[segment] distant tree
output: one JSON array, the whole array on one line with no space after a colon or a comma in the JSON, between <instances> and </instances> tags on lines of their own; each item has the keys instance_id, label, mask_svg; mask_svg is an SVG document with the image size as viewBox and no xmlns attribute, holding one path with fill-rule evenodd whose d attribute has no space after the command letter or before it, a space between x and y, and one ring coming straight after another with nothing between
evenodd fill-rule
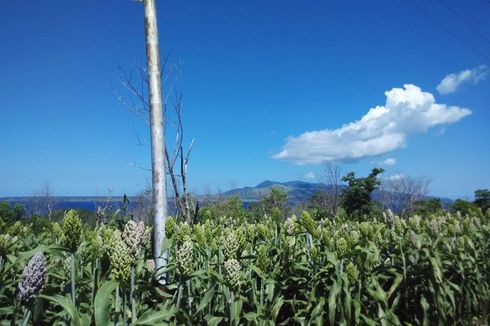
<instances>
[{"instance_id":1,"label":"distant tree","mask_svg":"<svg viewBox=\"0 0 490 326\"><path fill-rule=\"evenodd\" d=\"M474 204L479 207L482 211L482 212L486 212L490 207L490 189L479 189L475 191L475 197Z\"/></svg>"},{"instance_id":2,"label":"distant tree","mask_svg":"<svg viewBox=\"0 0 490 326\"><path fill-rule=\"evenodd\" d=\"M310 199L307 206L300 210L300 214L303 210L307 210L311 211L313 216L317 219L328 218L334 215L331 204L331 198L330 194L326 191L321 190L314 193Z\"/></svg>"},{"instance_id":3,"label":"distant tree","mask_svg":"<svg viewBox=\"0 0 490 326\"><path fill-rule=\"evenodd\" d=\"M129 208L130 213L133 217L134 220L141 220L150 225L152 224L152 218L151 220L153 207L152 200L152 194L151 185L149 185L134 198L134 204Z\"/></svg>"},{"instance_id":4,"label":"distant tree","mask_svg":"<svg viewBox=\"0 0 490 326\"><path fill-rule=\"evenodd\" d=\"M395 212L407 213L411 213L414 211L416 203L423 199L427 194L429 182L427 178L423 177L418 178L401 175L402 176L390 177L382 179L380 187L381 193L381 197L380 199L384 207L388 208Z\"/></svg>"},{"instance_id":5,"label":"distant tree","mask_svg":"<svg viewBox=\"0 0 490 326\"><path fill-rule=\"evenodd\" d=\"M222 217L228 217L233 219L238 222L243 222L247 221L250 217L250 213L244 208L242 200L237 196L233 196L228 198L222 197L215 197L215 199L203 205L203 207L199 209L198 218L198 222L204 222L208 219L218 219Z\"/></svg>"},{"instance_id":6,"label":"distant tree","mask_svg":"<svg viewBox=\"0 0 490 326\"><path fill-rule=\"evenodd\" d=\"M381 168L374 168L368 176L363 178L357 178L354 172L351 172L342 178L342 181L347 182L347 188L342 189L341 196L342 205L348 215L361 215L370 213L373 208L371 197L371 193L380 185L380 181L376 177L385 171Z\"/></svg>"},{"instance_id":7,"label":"distant tree","mask_svg":"<svg viewBox=\"0 0 490 326\"><path fill-rule=\"evenodd\" d=\"M56 204L55 200L53 196L51 187L49 183L45 183L42 187L41 194L41 199L42 205L47 215L49 220L53 219L52 218L53 212Z\"/></svg>"},{"instance_id":8,"label":"distant tree","mask_svg":"<svg viewBox=\"0 0 490 326\"><path fill-rule=\"evenodd\" d=\"M483 216L482 211L477 205L469 201L464 200L460 199L457 199L451 206L451 210L455 212L459 211L461 214L466 215L471 215L481 217Z\"/></svg>"},{"instance_id":9,"label":"distant tree","mask_svg":"<svg viewBox=\"0 0 490 326\"><path fill-rule=\"evenodd\" d=\"M263 214L270 216L277 215L278 213L282 216L286 214L287 200L287 193L279 188L275 187L272 187L269 194L261 198L260 203L260 207Z\"/></svg>"},{"instance_id":10,"label":"distant tree","mask_svg":"<svg viewBox=\"0 0 490 326\"><path fill-rule=\"evenodd\" d=\"M21 219L24 214L24 207L20 204L11 205L7 202L0 202L0 219L5 222L7 223L14 222Z\"/></svg>"},{"instance_id":11,"label":"distant tree","mask_svg":"<svg viewBox=\"0 0 490 326\"><path fill-rule=\"evenodd\" d=\"M168 55L163 61L160 73L167 85L170 85L167 91L167 95L162 103L165 116L165 126L164 131L167 142L164 147L164 153L168 186L168 194L172 201L167 209L170 214L173 208L177 208L178 210L175 215L181 215L190 224L194 223L200 203L199 204L191 194L188 188L188 169L191 152L194 144L194 139L191 140L190 144L186 147L184 143L183 98L183 92L176 89L175 85L178 79L178 65L174 64L168 64ZM128 74L120 68L121 83L125 90L129 93L129 97L116 94L117 97L122 104L147 124L150 125L149 114L151 110L147 92L138 85L147 84L149 87L147 75L148 69L143 66L139 66L135 75L132 71ZM146 145L136 133L138 145L142 146ZM132 166L150 171L150 169L138 166L134 162ZM169 190L173 190L173 197L172 199ZM173 143L169 139L175 139ZM173 99L169 98L172 94ZM169 133L175 133L175 136ZM172 106L173 110L169 110Z\"/></svg>"},{"instance_id":12,"label":"distant tree","mask_svg":"<svg viewBox=\"0 0 490 326\"><path fill-rule=\"evenodd\" d=\"M427 216L428 215L437 213L442 211L443 210L440 198L430 198L432 199L420 200L416 202L415 201L413 213L423 216Z\"/></svg>"},{"instance_id":13,"label":"distant tree","mask_svg":"<svg viewBox=\"0 0 490 326\"><path fill-rule=\"evenodd\" d=\"M322 178L323 182L327 187L324 194L317 194L313 200L320 204L324 205L324 212L329 215L334 216L337 212L340 205L341 186L342 176L342 167L334 162L328 161L324 163ZM322 210L321 208L318 209Z\"/></svg>"}]
</instances>

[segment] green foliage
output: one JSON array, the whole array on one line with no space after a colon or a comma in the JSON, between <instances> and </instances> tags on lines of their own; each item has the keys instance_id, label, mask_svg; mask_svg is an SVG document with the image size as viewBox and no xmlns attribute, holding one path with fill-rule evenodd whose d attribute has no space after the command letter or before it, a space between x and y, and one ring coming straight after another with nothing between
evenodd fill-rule
<instances>
[{"instance_id":1,"label":"green foliage","mask_svg":"<svg viewBox=\"0 0 490 326\"><path fill-rule=\"evenodd\" d=\"M458 199L451 205L451 209L455 212L459 212L463 215L474 215L480 217L484 216L483 215L482 210L475 204L466 200Z\"/></svg>"},{"instance_id":2,"label":"green foliage","mask_svg":"<svg viewBox=\"0 0 490 326\"><path fill-rule=\"evenodd\" d=\"M427 215L439 213L443 213L442 205L441 202L440 198L432 198L430 199L418 201L415 203L414 212L412 213L419 215Z\"/></svg>"},{"instance_id":3,"label":"green foliage","mask_svg":"<svg viewBox=\"0 0 490 326\"><path fill-rule=\"evenodd\" d=\"M326 191L318 191L313 194L308 203L308 207L317 220L328 218L332 218L336 211L337 207L332 207L333 202L332 197L334 196Z\"/></svg>"},{"instance_id":4,"label":"green foliage","mask_svg":"<svg viewBox=\"0 0 490 326\"><path fill-rule=\"evenodd\" d=\"M486 212L490 207L490 189L480 189L475 191L475 197L474 204L479 207L482 211L482 212Z\"/></svg>"},{"instance_id":5,"label":"green foliage","mask_svg":"<svg viewBox=\"0 0 490 326\"><path fill-rule=\"evenodd\" d=\"M248 211L243 207L243 203L238 196L233 196L216 202L210 203L205 206L199 210L198 217L198 221L204 223L208 219L221 217L225 217L234 218L238 223L243 222L249 219L250 215Z\"/></svg>"},{"instance_id":6,"label":"green foliage","mask_svg":"<svg viewBox=\"0 0 490 326\"><path fill-rule=\"evenodd\" d=\"M24 213L24 208L22 205L18 204L12 206L7 202L0 202L0 220L4 222L5 223L9 223L17 221L21 219Z\"/></svg>"},{"instance_id":7,"label":"green foliage","mask_svg":"<svg viewBox=\"0 0 490 326\"><path fill-rule=\"evenodd\" d=\"M33 234L29 225L21 222L5 227L0 234L0 324L22 324L24 316L28 324L64 324L87 325L127 324L142 325L167 324L254 325L295 324L358 325L484 324L488 323L490 299L490 216L442 213L402 218L395 216L387 222L380 216L368 216L362 222L341 214L327 220L315 220L310 212L305 211L297 218L292 216L278 223L272 215L256 223L247 222L237 223L233 218L211 219L191 226L169 218L166 228L168 237L164 245L169 254L168 277L166 287L158 287L154 282L150 248L142 241L128 241L143 237L143 228L129 222L121 228L116 225L102 225L92 231L81 222L77 247L59 245L66 242L58 237L68 226L53 223ZM46 258L48 276L40 296L29 306L19 305L17 290L24 268L32 256L41 251ZM71 302L69 294L70 275L69 260L72 254L75 260L76 278L76 305ZM137 255L130 254L130 246L138 246ZM77 225L73 213L70 224Z\"/></svg>"},{"instance_id":8,"label":"green foliage","mask_svg":"<svg viewBox=\"0 0 490 326\"><path fill-rule=\"evenodd\" d=\"M347 213L347 214L360 216L364 214L368 214L375 208L371 198L371 193L380 185L380 181L376 177L385 171L381 168L374 168L368 177L361 178L357 178L354 172L351 172L342 178L342 181L347 182L348 187L341 190L341 199L343 207Z\"/></svg>"},{"instance_id":9,"label":"green foliage","mask_svg":"<svg viewBox=\"0 0 490 326\"><path fill-rule=\"evenodd\" d=\"M282 215L283 212L285 212L287 200L287 193L280 189L276 187L272 187L270 193L262 198L260 202L260 206L262 213L269 216L273 216L278 214Z\"/></svg>"}]
</instances>

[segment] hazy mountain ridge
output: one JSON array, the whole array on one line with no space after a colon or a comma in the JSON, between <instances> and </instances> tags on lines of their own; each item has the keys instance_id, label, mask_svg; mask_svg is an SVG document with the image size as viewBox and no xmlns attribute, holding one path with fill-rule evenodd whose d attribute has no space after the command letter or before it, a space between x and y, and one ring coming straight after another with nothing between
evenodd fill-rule
<instances>
[{"instance_id":1,"label":"hazy mountain ridge","mask_svg":"<svg viewBox=\"0 0 490 326\"><path fill-rule=\"evenodd\" d=\"M334 186L321 183L314 183L303 181L295 181L281 182L266 180L253 187L249 186L245 187L228 190L222 194L227 197L234 196L238 196L243 202L252 202L259 201L264 196L270 193L271 188L275 187L284 191L288 194L288 202L293 205L299 203L306 202L310 199L312 195L318 191L324 191L331 190ZM440 198L443 206L448 206L454 201L448 198L442 198L435 196L425 196L424 199ZM373 200L378 200L383 197L383 192L379 190L375 190L372 195ZM339 185L340 190L346 187L345 185Z\"/></svg>"},{"instance_id":2,"label":"hazy mountain ridge","mask_svg":"<svg viewBox=\"0 0 490 326\"><path fill-rule=\"evenodd\" d=\"M221 194L226 197L237 196L246 204L260 201L261 198L269 194L273 187L277 188L287 193L288 197L288 204L294 205L306 202L310 199L313 194L319 191L327 191L332 189L334 185L328 185L321 183L313 183L305 181L292 181L282 182L266 180L254 186L249 186L233 189L226 191ZM109 204L113 207L120 208L123 206L123 196L114 196L109 198L106 196L55 196L51 198L55 203L55 209L68 209L72 208L79 209L86 209L92 212L99 205ZM21 197L8 197L0 198L0 201L6 201L12 204L21 203L28 208L32 205L33 200L37 199L42 201L44 197L32 197L25 196ZM383 194L381 190L375 190L372 195L373 200L379 200ZM442 203L443 207L447 207L454 201L448 198L440 198ZM129 204L130 207L137 202L137 196L128 196ZM435 196L426 196L425 199L439 198ZM340 189L346 188L346 185L339 185Z\"/></svg>"},{"instance_id":3,"label":"hazy mountain ridge","mask_svg":"<svg viewBox=\"0 0 490 326\"><path fill-rule=\"evenodd\" d=\"M253 187L249 186L245 187L228 190L222 194L227 197L234 196L238 196L243 202L252 202L259 201L264 196L270 193L272 188L277 188L287 193L288 197L288 202L291 204L295 204L308 201L315 192L320 191L325 191L330 189L334 186L320 183L312 183L304 181L295 181L281 182L266 180Z\"/></svg>"}]
</instances>

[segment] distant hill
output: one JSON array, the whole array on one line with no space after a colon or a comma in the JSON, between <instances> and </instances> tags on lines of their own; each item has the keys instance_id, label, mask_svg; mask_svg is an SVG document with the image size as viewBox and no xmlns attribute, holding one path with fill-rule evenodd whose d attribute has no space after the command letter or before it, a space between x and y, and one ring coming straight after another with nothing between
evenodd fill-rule
<instances>
[{"instance_id":1,"label":"distant hill","mask_svg":"<svg viewBox=\"0 0 490 326\"><path fill-rule=\"evenodd\" d=\"M247 203L259 201L264 196L270 193L272 187L277 188L287 193L289 203L294 205L309 200L315 192L328 190L332 188L332 186L319 183L313 183L302 181L295 181L281 182L266 180L253 187L246 187L234 189L224 192L223 195L229 197L234 196L238 196L243 202Z\"/></svg>"},{"instance_id":2,"label":"distant hill","mask_svg":"<svg viewBox=\"0 0 490 326\"><path fill-rule=\"evenodd\" d=\"M288 200L289 204L294 205L308 201L315 192L322 191L331 190L333 186L320 183L313 183L302 181L295 181L281 182L266 180L253 187L246 187L233 189L223 193L223 195L228 197L237 196L245 203L249 203L259 201L264 196L270 193L272 187L274 187L282 190L286 192L288 196ZM443 207L448 207L453 201L447 198L440 198ZM373 201L381 198L382 194L378 189L372 194ZM432 196L427 196L424 198L428 199L437 198ZM346 187L344 184L339 187L342 188Z\"/></svg>"},{"instance_id":3,"label":"distant hill","mask_svg":"<svg viewBox=\"0 0 490 326\"><path fill-rule=\"evenodd\" d=\"M54 202L54 209L58 210L77 209L84 209L91 212L95 211L97 206L109 206L115 209L122 208L124 204L122 196L116 196L111 198L100 196L55 196L50 199ZM45 207L45 198L41 197L34 197L4 197L0 198L0 202L7 202L12 205L19 204L23 205L26 212L38 211L39 209L42 214ZM129 197L130 203L130 207L136 201L136 197Z\"/></svg>"},{"instance_id":4,"label":"distant hill","mask_svg":"<svg viewBox=\"0 0 490 326\"><path fill-rule=\"evenodd\" d=\"M243 201L246 206L251 203L259 201L262 197L268 195L273 187L280 189L287 193L288 197L288 204L294 205L307 202L315 192L331 190L333 186L320 183L313 183L302 181L295 181L281 182L266 180L254 186L232 189L220 194L226 197L237 196ZM55 209L85 209L89 211L94 211L98 205L105 205L109 200L109 205L115 209L123 207L123 197L117 196L111 198L95 196L67 196L65 197L53 197L55 204ZM3 197L0 201L6 201L12 204L23 204L27 211L31 211L30 207L38 202L42 202L43 199L39 197ZM443 207L447 208L453 201L447 198L440 198ZM129 198L129 207L133 207L138 201L137 197L130 196ZM381 191L374 191L372 198L376 200L382 197ZM437 198L432 196L427 196L426 199ZM341 190L346 186L340 185Z\"/></svg>"}]
</instances>

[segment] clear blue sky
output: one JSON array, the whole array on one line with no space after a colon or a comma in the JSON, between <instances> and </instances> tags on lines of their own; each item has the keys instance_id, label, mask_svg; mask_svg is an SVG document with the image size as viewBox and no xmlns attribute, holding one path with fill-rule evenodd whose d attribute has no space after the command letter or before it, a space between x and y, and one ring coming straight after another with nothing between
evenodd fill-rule
<instances>
[{"instance_id":1,"label":"clear blue sky","mask_svg":"<svg viewBox=\"0 0 490 326\"><path fill-rule=\"evenodd\" d=\"M490 2L483 0L457 1L453 0L319 1L165 1L157 2L162 55L172 52L172 61L181 61L182 78L180 82L185 98L185 128L187 139L196 138L189 168L190 188L198 192L255 184L265 180L316 180L321 173L321 159L336 159L344 162L344 171L352 170L362 175L383 162L388 173L430 177L432 194L447 196L470 196L476 188L490 187L490 76L486 77L490 63ZM129 69L134 62L145 62L142 3L128 0L42 1L0 1L0 196L34 195L47 181L56 195L106 195L108 187L116 194L135 194L148 185L149 173L130 165L149 166L149 149L138 145L134 130L148 141L148 131L145 125L119 103L113 92L120 89L118 66ZM436 88L447 75L445 84Z\"/></svg>"}]
</instances>

